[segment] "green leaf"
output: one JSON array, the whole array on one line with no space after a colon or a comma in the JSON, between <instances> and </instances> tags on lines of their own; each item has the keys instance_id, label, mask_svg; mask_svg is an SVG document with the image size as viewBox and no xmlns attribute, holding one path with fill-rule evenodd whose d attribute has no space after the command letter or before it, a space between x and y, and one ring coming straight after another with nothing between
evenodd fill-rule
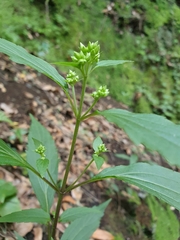
<instances>
[{"instance_id":1,"label":"green leaf","mask_svg":"<svg viewBox=\"0 0 180 240\"><path fill-rule=\"evenodd\" d=\"M12 184L12 183L4 181L5 180L0 179L0 187L1 191L0 196L0 206L1 208L1 204L4 203L5 199L8 197L10 197L16 194L17 190L16 189Z\"/></svg>"},{"instance_id":2,"label":"green leaf","mask_svg":"<svg viewBox=\"0 0 180 240\"><path fill-rule=\"evenodd\" d=\"M43 146L45 146L47 159L49 159L49 164L48 169L54 182L58 181L57 180L58 168L58 164L59 162L57 150L54 142L51 136L47 130L32 116L31 117L32 122L29 133L28 140L27 161L38 171L36 164L37 159L39 158L39 154L38 154L33 150L35 150L34 139L42 143ZM33 173L34 172L29 171L29 175L31 183L43 210L49 212L50 209L53 201L54 194L54 190L47 184L41 179ZM51 180L48 175L49 174L45 173L45 178L49 180L51 183Z\"/></svg>"},{"instance_id":3,"label":"green leaf","mask_svg":"<svg viewBox=\"0 0 180 240\"><path fill-rule=\"evenodd\" d=\"M38 159L36 162L36 166L38 171L43 178L48 168L49 162L49 160L47 159Z\"/></svg>"},{"instance_id":4,"label":"green leaf","mask_svg":"<svg viewBox=\"0 0 180 240\"><path fill-rule=\"evenodd\" d=\"M41 209L26 209L28 210L17 211L19 212L14 212L5 216L4 216L0 218L0 222L13 223L13 222L17 223L24 222L34 222L43 224L47 224L50 220L50 217L48 213Z\"/></svg>"},{"instance_id":5,"label":"green leaf","mask_svg":"<svg viewBox=\"0 0 180 240\"><path fill-rule=\"evenodd\" d=\"M150 165L146 163L136 163L128 166L119 166L105 169L91 179L91 183L92 182L100 180L107 178L115 178L135 185L141 188L151 194L163 200L176 208L180 211L180 173L155 165Z\"/></svg>"},{"instance_id":6,"label":"green leaf","mask_svg":"<svg viewBox=\"0 0 180 240\"><path fill-rule=\"evenodd\" d=\"M169 240L169 239L173 240L177 240L179 237L179 221L175 213L171 210L169 206L163 203L163 204L151 195L150 194L146 200L148 203L149 208L151 212L152 220L152 226L154 230L153 233L153 239L160 240Z\"/></svg>"},{"instance_id":7,"label":"green leaf","mask_svg":"<svg viewBox=\"0 0 180 240\"><path fill-rule=\"evenodd\" d=\"M98 113L103 116L109 121L114 123L125 131L131 139L136 145L141 143L145 145L149 149L157 151L169 161L169 163L180 166L180 158L179 160L180 152L180 126L175 124L168 120L163 117L153 114L138 114L129 112L125 110L117 109L109 109L111 110L106 110Z\"/></svg>"},{"instance_id":8,"label":"green leaf","mask_svg":"<svg viewBox=\"0 0 180 240\"><path fill-rule=\"evenodd\" d=\"M63 212L60 218L60 222L66 223L64 222L70 222L74 221L79 218L81 218L86 215L91 214L98 214L102 217L103 216L103 212L99 210L96 208L79 207L76 207L68 209L67 210Z\"/></svg>"},{"instance_id":9,"label":"green leaf","mask_svg":"<svg viewBox=\"0 0 180 240\"><path fill-rule=\"evenodd\" d=\"M72 222L69 226L65 231L61 239L62 240L89 240L94 231L99 227L100 221L100 216L98 215L90 214L83 217L79 218Z\"/></svg>"},{"instance_id":10,"label":"green leaf","mask_svg":"<svg viewBox=\"0 0 180 240\"><path fill-rule=\"evenodd\" d=\"M95 68L102 67L115 66L130 62L134 62L133 61L127 60L101 60L103 61L99 61L96 65Z\"/></svg>"},{"instance_id":11,"label":"green leaf","mask_svg":"<svg viewBox=\"0 0 180 240\"><path fill-rule=\"evenodd\" d=\"M90 214L94 214L94 215L98 214L101 218L102 217L106 208L111 200L111 199L103 203L98 206L95 206L91 208L84 207L80 207L70 208L65 211L61 214L60 221L61 222L71 222L86 215Z\"/></svg>"},{"instance_id":12,"label":"green leaf","mask_svg":"<svg viewBox=\"0 0 180 240\"><path fill-rule=\"evenodd\" d=\"M0 122L4 122L11 123L13 122L7 117L3 111L0 111Z\"/></svg>"},{"instance_id":13,"label":"green leaf","mask_svg":"<svg viewBox=\"0 0 180 240\"><path fill-rule=\"evenodd\" d=\"M0 139L0 165L4 165L19 166L29 168L31 168L29 164L15 151L10 148L4 141Z\"/></svg>"},{"instance_id":14,"label":"green leaf","mask_svg":"<svg viewBox=\"0 0 180 240\"><path fill-rule=\"evenodd\" d=\"M42 73L50 78L63 88L65 91L67 87L67 85L64 79L58 72L55 68L45 61L28 53L25 49L15 44L4 39L1 39L0 37L0 52L1 52L9 56L11 60L17 63L26 65L31 67Z\"/></svg>"},{"instance_id":15,"label":"green leaf","mask_svg":"<svg viewBox=\"0 0 180 240\"><path fill-rule=\"evenodd\" d=\"M43 145L42 142L41 142L38 140L34 138L32 138L32 139L34 143L34 144L36 150L40 145Z\"/></svg>"},{"instance_id":16,"label":"green leaf","mask_svg":"<svg viewBox=\"0 0 180 240\"><path fill-rule=\"evenodd\" d=\"M0 204L0 216L4 216L11 213L18 211L22 210L21 209L21 206L19 201L17 197L15 196L11 196L13 197L8 197L4 203L2 204Z\"/></svg>"},{"instance_id":17,"label":"green leaf","mask_svg":"<svg viewBox=\"0 0 180 240\"><path fill-rule=\"evenodd\" d=\"M99 170L103 164L104 162L104 161L103 157L99 156L95 154L94 153L93 158L94 159L97 169Z\"/></svg>"},{"instance_id":18,"label":"green leaf","mask_svg":"<svg viewBox=\"0 0 180 240\"><path fill-rule=\"evenodd\" d=\"M98 151L98 148L100 144L104 144L103 143L102 139L98 136L93 142L93 147L94 151Z\"/></svg>"},{"instance_id":19,"label":"green leaf","mask_svg":"<svg viewBox=\"0 0 180 240\"><path fill-rule=\"evenodd\" d=\"M63 66L74 67L78 68L79 64L75 62L55 62L51 64Z\"/></svg>"}]
</instances>

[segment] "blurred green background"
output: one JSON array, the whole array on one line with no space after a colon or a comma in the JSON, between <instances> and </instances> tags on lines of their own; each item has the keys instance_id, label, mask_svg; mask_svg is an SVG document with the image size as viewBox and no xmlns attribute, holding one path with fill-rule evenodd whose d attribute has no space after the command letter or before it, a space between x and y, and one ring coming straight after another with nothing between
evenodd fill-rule
<instances>
[{"instance_id":1,"label":"blurred green background","mask_svg":"<svg viewBox=\"0 0 180 240\"><path fill-rule=\"evenodd\" d=\"M180 123L180 32L180 1L170 0L136 0L132 1L124 0L116 0L112 1L100 0L31 0L0 0L0 36L24 47L30 52L51 62L58 61L70 61L73 50L78 50L79 42L86 44L89 41L99 41L101 48L101 60L106 59L113 59L132 60L135 62L112 68L100 69L95 72L89 84L95 88L104 83L109 87L111 96L129 106L131 110L138 112L152 112L164 115L176 123ZM67 69L60 68L66 73Z\"/></svg>"}]
</instances>

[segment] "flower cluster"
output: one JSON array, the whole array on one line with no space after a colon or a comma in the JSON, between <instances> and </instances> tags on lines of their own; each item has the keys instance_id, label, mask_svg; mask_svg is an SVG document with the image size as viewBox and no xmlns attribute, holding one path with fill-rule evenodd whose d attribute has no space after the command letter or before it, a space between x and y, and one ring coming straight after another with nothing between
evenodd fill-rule
<instances>
[{"instance_id":1,"label":"flower cluster","mask_svg":"<svg viewBox=\"0 0 180 240\"><path fill-rule=\"evenodd\" d=\"M66 82L70 85L72 86L73 85L79 81L79 77L75 72L70 70L66 77Z\"/></svg>"},{"instance_id":2,"label":"flower cluster","mask_svg":"<svg viewBox=\"0 0 180 240\"><path fill-rule=\"evenodd\" d=\"M97 151L96 150L94 154L97 155L99 155L104 152L107 152L107 147L106 149L105 144L101 143L103 144L101 144L98 146L98 150Z\"/></svg>"},{"instance_id":3,"label":"flower cluster","mask_svg":"<svg viewBox=\"0 0 180 240\"><path fill-rule=\"evenodd\" d=\"M45 159L46 155L45 154L45 150L46 150L44 146L41 144L39 146L35 151L37 153L41 156L41 159Z\"/></svg>"},{"instance_id":4,"label":"flower cluster","mask_svg":"<svg viewBox=\"0 0 180 240\"><path fill-rule=\"evenodd\" d=\"M80 51L78 52L74 52L74 56L71 57L73 61L78 63L79 64L92 63L90 64L97 63L99 61L100 55L100 46L97 41L93 43L89 42L87 47L80 43Z\"/></svg>"},{"instance_id":5,"label":"flower cluster","mask_svg":"<svg viewBox=\"0 0 180 240\"><path fill-rule=\"evenodd\" d=\"M94 99L98 99L104 97L106 97L109 93L109 91L106 86L100 86L98 90L99 91L94 91L91 95Z\"/></svg>"}]
</instances>

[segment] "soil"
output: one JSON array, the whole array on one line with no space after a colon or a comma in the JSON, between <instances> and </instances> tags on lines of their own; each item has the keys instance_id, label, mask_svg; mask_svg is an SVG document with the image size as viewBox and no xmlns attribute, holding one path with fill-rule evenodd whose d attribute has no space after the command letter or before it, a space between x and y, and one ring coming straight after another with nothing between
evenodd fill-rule
<instances>
[{"instance_id":1,"label":"soil","mask_svg":"<svg viewBox=\"0 0 180 240\"><path fill-rule=\"evenodd\" d=\"M70 147L75 121L74 117L68 102L62 90L51 80L27 67L13 63L4 55L0 55L0 108L13 122L13 124L4 123L0 123L0 138L21 153L24 153L26 149L28 131L30 124L30 119L29 114L33 115L48 129L56 143L61 161L58 178L62 179ZM97 205L110 198L113 198L101 222L100 228L108 231L114 235L121 234L127 239L135 240L152 239L152 223L151 213L147 205L144 197L140 197L144 193L139 189L134 187L123 183L123 182L111 180L90 184L76 191L70 193L63 202L63 209L66 209L72 205L79 206L92 206ZM109 123L101 117L96 118L92 117L85 121L82 125L80 129L70 174L68 184L72 182L79 174L89 161L92 155L92 142L98 134L101 137L110 151L104 156L107 160L103 166L103 168L122 164L127 166L128 161L117 157L116 153L126 154L128 157L135 153L140 160L155 161L159 164L168 166L158 154L154 153L148 153L142 145L138 146L133 145L133 144L122 130ZM0 168L0 178L10 181L17 187L17 194L23 209L40 207L32 189L26 172L19 168L11 167ZM42 239L43 232L41 226L34 224L22 235L26 239ZM115 101L110 97L100 101L97 105L97 109L101 110L109 108L118 108L129 109L122 104ZM18 224L6 226L6 232L2 231L3 227L0 227L0 239L6 236L12 236L12 230L20 231ZM87 88L86 99L84 108L88 107L92 101L90 95L93 89ZM88 178L90 174L97 174L96 165L92 165L87 173L82 180ZM129 193L130 190L136 193L139 203L133 202L133 196ZM15 134L17 129L23 129L22 133L20 137ZM58 229L59 233L64 231L65 227L59 224ZM81 86L77 85L76 92L79 97L81 90ZM52 210L55 209L56 201L53 205ZM28 225L23 225L22 228L26 229ZM9 237L8 239L14 239Z\"/></svg>"}]
</instances>

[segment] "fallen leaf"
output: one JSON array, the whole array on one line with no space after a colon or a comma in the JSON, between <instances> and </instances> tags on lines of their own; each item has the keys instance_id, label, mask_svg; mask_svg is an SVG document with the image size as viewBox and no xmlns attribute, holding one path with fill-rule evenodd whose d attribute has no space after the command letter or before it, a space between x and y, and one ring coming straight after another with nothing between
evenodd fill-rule
<instances>
[{"instance_id":1,"label":"fallen leaf","mask_svg":"<svg viewBox=\"0 0 180 240\"><path fill-rule=\"evenodd\" d=\"M19 235L23 237L24 236L31 231L33 227L33 223L15 223L14 225L14 229Z\"/></svg>"},{"instance_id":2,"label":"fallen leaf","mask_svg":"<svg viewBox=\"0 0 180 240\"><path fill-rule=\"evenodd\" d=\"M25 97L30 98L28 99L33 99L35 97L30 93L28 92L24 92Z\"/></svg>"},{"instance_id":3,"label":"fallen leaf","mask_svg":"<svg viewBox=\"0 0 180 240\"><path fill-rule=\"evenodd\" d=\"M81 188L79 187L76 188L71 191L71 193L73 198L79 203L80 199L81 200L83 192Z\"/></svg>"},{"instance_id":4,"label":"fallen leaf","mask_svg":"<svg viewBox=\"0 0 180 240\"><path fill-rule=\"evenodd\" d=\"M98 240L114 240L114 236L110 233L104 230L98 229L93 233L92 238Z\"/></svg>"},{"instance_id":5,"label":"fallen leaf","mask_svg":"<svg viewBox=\"0 0 180 240\"><path fill-rule=\"evenodd\" d=\"M11 108L13 107L11 107L5 103L1 103L0 106L1 109L3 110L7 113L14 113L14 110Z\"/></svg>"},{"instance_id":6,"label":"fallen leaf","mask_svg":"<svg viewBox=\"0 0 180 240\"><path fill-rule=\"evenodd\" d=\"M64 196L62 201L65 202L71 203L72 204L76 204L76 201L69 195L65 196Z\"/></svg>"},{"instance_id":7,"label":"fallen leaf","mask_svg":"<svg viewBox=\"0 0 180 240\"><path fill-rule=\"evenodd\" d=\"M42 228L38 227L35 227L33 230L34 235L34 239L37 240L42 240L43 238L43 233Z\"/></svg>"}]
</instances>

